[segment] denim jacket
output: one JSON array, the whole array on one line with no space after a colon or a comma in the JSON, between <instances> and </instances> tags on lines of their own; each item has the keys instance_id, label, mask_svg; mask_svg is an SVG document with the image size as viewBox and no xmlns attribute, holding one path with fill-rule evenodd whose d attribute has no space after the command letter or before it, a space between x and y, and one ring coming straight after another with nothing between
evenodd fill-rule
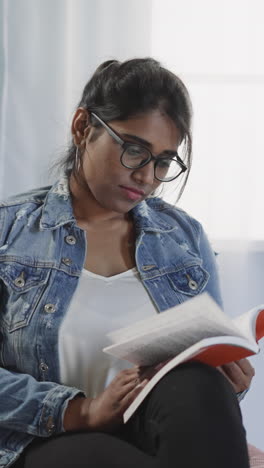
<instances>
[{"instance_id":1,"label":"denim jacket","mask_svg":"<svg viewBox=\"0 0 264 468\"><path fill-rule=\"evenodd\" d=\"M80 393L79 389L60 384L58 349L58 330L78 283L84 264L86 253L86 240L84 231L77 226L73 213L67 179L64 177L51 187L46 187L13 197L0 204L0 409L0 467L10 466L35 436L46 437L63 432L63 415L69 401ZM150 198L138 204L131 212L136 230L136 264L142 281L156 307L157 312L161 312L206 290L221 305L218 277L214 255L201 225L183 211L168 204L157 198Z\"/></svg>"}]
</instances>

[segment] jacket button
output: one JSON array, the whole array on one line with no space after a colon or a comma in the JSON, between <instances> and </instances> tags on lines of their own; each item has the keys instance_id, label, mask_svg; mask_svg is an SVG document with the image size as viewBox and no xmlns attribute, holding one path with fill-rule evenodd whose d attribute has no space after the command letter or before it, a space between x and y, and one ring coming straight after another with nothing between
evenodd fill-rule
<instances>
[{"instance_id":1,"label":"jacket button","mask_svg":"<svg viewBox=\"0 0 264 468\"><path fill-rule=\"evenodd\" d=\"M14 280L14 284L18 287L24 287L25 283L24 277L24 273L22 270L22 272L19 277L18 277Z\"/></svg>"},{"instance_id":2,"label":"jacket button","mask_svg":"<svg viewBox=\"0 0 264 468\"><path fill-rule=\"evenodd\" d=\"M66 266L70 266L72 264L72 260L70 258L64 257L66 258L62 258L62 263L66 265Z\"/></svg>"},{"instance_id":3,"label":"jacket button","mask_svg":"<svg viewBox=\"0 0 264 468\"><path fill-rule=\"evenodd\" d=\"M55 426L54 422L52 417L50 416L47 421L46 427L48 434L52 434L54 432Z\"/></svg>"},{"instance_id":4,"label":"jacket button","mask_svg":"<svg viewBox=\"0 0 264 468\"><path fill-rule=\"evenodd\" d=\"M198 286L197 282L195 280L191 279L190 279L188 284L190 289L193 290L197 290Z\"/></svg>"},{"instance_id":5,"label":"jacket button","mask_svg":"<svg viewBox=\"0 0 264 468\"><path fill-rule=\"evenodd\" d=\"M40 366L40 370L43 372L45 372L49 369L47 364L43 362L41 362L39 368Z\"/></svg>"},{"instance_id":6,"label":"jacket button","mask_svg":"<svg viewBox=\"0 0 264 468\"><path fill-rule=\"evenodd\" d=\"M14 284L18 287L24 287L25 283L25 282L22 278L18 277L20 278L16 278L14 281Z\"/></svg>"},{"instance_id":7,"label":"jacket button","mask_svg":"<svg viewBox=\"0 0 264 468\"><path fill-rule=\"evenodd\" d=\"M74 236L70 235L69 235L65 237L65 242L70 245L75 245L76 243L76 238Z\"/></svg>"},{"instance_id":8,"label":"jacket button","mask_svg":"<svg viewBox=\"0 0 264 468\"><path fill-rule=\"evenodd\" d=\"M191 290L197 290L198 288L198 283L194 280L193 280L189 274L186 274L187 279L188 281L188 285Z\"/></svg>"},{"instance_id":9,"label":"jacket button","mask_svg":"<svg viewBox=\"0 0 264 468\"><path fill-rule=\"evenodd\" d=\"M45 312L48 313L54 313L56 310L56 306L53 304L49 304L51 303L47 304L44 307Z\"/></svg>"}]
</instances>

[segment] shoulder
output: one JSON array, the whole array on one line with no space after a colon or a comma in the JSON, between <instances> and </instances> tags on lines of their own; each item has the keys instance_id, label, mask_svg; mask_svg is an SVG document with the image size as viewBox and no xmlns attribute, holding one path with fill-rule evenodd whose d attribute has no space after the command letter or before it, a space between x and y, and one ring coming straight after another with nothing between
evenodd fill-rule
<instances>
[{"instance_id":1,"label":"shoulder","mask_svg":"<svg viewBox=\"0 0 264 468\"><path fill-rule=\"evenodd\" d=\"M26 192L14 195L9 197L5 200L4 201L0 201L0 209L5 208L11 207L15 207L20 205L33 204L31 203L38 205L43 204L44 201L47 195L47 194L51 188L51 186L45 186L47 187L36 188Z\"/></svg>"},{"instance_id":2,"label":"shoulder","mask_svg":"<svg viewBox=\"0 0 264 468\"><path fill-rule=\"evenodd\" d=\"M46 198L48 192L51 187L44 187L40 188L34 189L27 192L15 195L10 197L5 200L0 202L0 223L1 227L0 232L0 245L5 240L11 228L15 222L25 220L22 222L26 223L29 217L33 214L37 214L42 208Z\"/></svg>"}]
</instances>

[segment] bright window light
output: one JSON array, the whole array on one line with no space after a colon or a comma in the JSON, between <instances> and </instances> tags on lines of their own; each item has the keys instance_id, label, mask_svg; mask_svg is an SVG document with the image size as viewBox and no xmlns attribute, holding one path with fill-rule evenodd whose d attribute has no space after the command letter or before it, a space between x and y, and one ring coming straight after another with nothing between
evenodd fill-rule
<instances>
[{"instance_id":1,"label":"bright window light","mask_svg":"<svg viewBox=\"0 0 264 468\"><path fill-rule=\"evenodd\" d=\"M190 91L194 109L193 133L194 139L194 162L189 182L178 205L203 222L211 238L218 239L236 239L244 241L255 241L264 240L264 131L263 115L264 103L264 64L263 55L264 31L262 20L264 13L264 2L260 0L226 0L218 1L202 0L198 2L194 0L177 1L173 0L153 0L152 55L181 77ZM173 201L173 194L167 196L168 201Z\"/></svg>"}]
</instances>

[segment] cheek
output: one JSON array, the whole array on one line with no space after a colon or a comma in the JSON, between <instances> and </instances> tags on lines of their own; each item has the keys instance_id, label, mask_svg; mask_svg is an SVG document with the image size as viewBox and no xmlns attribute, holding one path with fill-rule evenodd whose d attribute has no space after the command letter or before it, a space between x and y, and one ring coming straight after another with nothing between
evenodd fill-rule
<instances>
[{"instance_id":1,"label":"cheek","mask_svg":"<svg viewBox=\"0 0 264 468\"><path fill-rule=\"evenodd\" d=\"M83 167L85 178L88 183L101 182L106 183L112 180L117 180L125 174L126 176L126 170L121 164L119 158L114 155L110 152L103 148L95 151L86 152L86 154L83 163Z\"/></svg>"},{"instance_id":2,"label":"cheek","mask_svg":"<svg viewBox=\"0 0 264 468\"><path fill-rule=\"evenodd\" d=\"M153 191L157 190L160 186L160 191L163 183L155 179L154 180L152 187Z\"/></svg>"}]
</instances>

